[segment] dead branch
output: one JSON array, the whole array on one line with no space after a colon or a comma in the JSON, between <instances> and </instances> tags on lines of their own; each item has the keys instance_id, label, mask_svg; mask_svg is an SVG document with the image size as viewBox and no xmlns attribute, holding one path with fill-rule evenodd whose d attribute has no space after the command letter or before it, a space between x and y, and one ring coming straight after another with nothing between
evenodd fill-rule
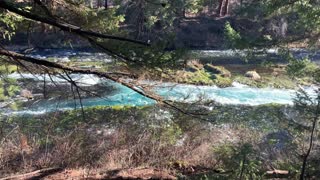
<instances>
[{"instance_id":1,"label":"dead branch","mask_svg":"<svg viewBox=\"0 0 320 180\"><path fill-rule=\"evenodd\" d=\"M142 89L137 87L133 84L120 77L122 76L115 76L114 74L91 69L82 69L80 68L67 66L63 64L55 62L51 62L46 60L38 59L20 54L15 52L2 49L0 49L0 55L4 55L5 56L10 57L16 60L21 60L37 65L43 66L48 68L59 69L61 70L79 74L90 74L95 75L102 78L108 79L112 81L120 84L127 87L141 95L153 100L154 100L159 103L161 103L181 113L188 115L193 116L198 119L205 121L208 121L198 116L205 115L207 114L202 114L190 112L184 110L174 105L174 102L168 101L166 101L161 97L149 91L145 91L142 87ZM11 60L13 59L9 59L9 61Z\"/></svg>"},{"instance_id":2,"label":"dead branch","mask_svg":"<svg viewBox=\"0 0 320 180\"><path fill-rule=\"evenodd\" d=\"M99 38L107 39L111 39L121 41L129 42L146 46L149 46L150 44L145 42L117 36L107 35L91 31L80 29L82 28L68 23L62 22L60 22L54 19L42 17L36 14L31 13L18 8L12 3L10 3L4 0L5 1L0 1L0 8L2 8L22 16L29 19L57 27L64 31L69 32L75 33L79 35L86 35Z\"/></svg>"},{"instance_id":3,"label":"dead branch","mask_svg":"<svg viewBox=\"0 0 320 180\"><path fill-rule=\"evenodd\" d=\"M112 75L112 73L101 72L97 70L89 69L82 69L80 68L67 66L56 62L51 62L46 60L42 60L30 57L11 51L0 49L0 55L2 55L16 59L16 60L19 59L33 64L40 65L50 68L54 68L74 73L83 74L90 74L95 75L99 77L105 78L121 84L127 87L144 96L159 102L163 102L162 98L158 96L151 94L147 94L147 93L140 90L132 84L129 83L125 81L120 77Z\"/></svg>"},{"instance_id":4,"label":"dead branch","mask_svg":"<svg viewBox=\"0 0 320 180\"><path fill-rule=\"evenodd\" d=\"M289 178L290 176L290 175L289 171L285 170L279 170L275 169L273 170L267 171L265 177L268 178L272 178L270 179L277 178Z\"/></svg>"},{"instance_id":5,"label":"dead branch","mask_svg":"<svg viewBox=\"0 0 320 180\"><path fill-rule=\"evenodd\" d=\"M23 179L39 179L52 174L59 172L60 172L64 169L57 167L53 168L49 168L37 170L29 173L18 175L8 177L0 179L1 180L6 180Z\"/></svg>"}]
</instances>

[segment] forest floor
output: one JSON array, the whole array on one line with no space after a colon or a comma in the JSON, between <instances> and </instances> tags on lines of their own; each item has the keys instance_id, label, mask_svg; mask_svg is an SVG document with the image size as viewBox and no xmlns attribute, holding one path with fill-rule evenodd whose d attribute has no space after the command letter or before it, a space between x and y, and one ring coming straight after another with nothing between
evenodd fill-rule
<instances>
[{"instance_id":1,"label":"forest floor","mask_svg":"<svg viewBox=\"0 0 320 180\"><path fill-rule=\"evenodd\" d=\"M150 112L160 115L167 111L156 107L119 109L101 108L90 108L85 111L90 124L82 123L80 111L57 112L37 117L17 117L4 122L11 122L2 126L3 132L11 131L11 133L5 140L0 148L0 176L15 179L132 179L171 179L191 177L198 179L211 175L221 179L221 176L236 177L239 173L242 155L247 155L250 162L250 171L246 172L248 176L253 173L258 176L262 176L265 172L275 169L290 171L290 175L296 175L300 166L300 159L295 155L301 152L296 147L296 140L292 134L298 133L296 129L288 125L292 121L286 120L287 106L267 105L254 107L238 106L220 106L216 105L211 116L216 118L210 122L204 122L172 111L173 119L155 119L156 115L150 117ZM310 166L318 165L317 155L319 151L315 150L310 159ZM9 129L14 125L18 125L16 129ZM313 174L319 173L315 168Z\"/></svg>"},{"instance_id":2,"label":"forest floor","mask_svg":"<svg viewBox=\"0 0 320 180\"><path fill-rule=\"evenodd\" d=\"M166 170L161 170L149 168L145 168L127 169L107 171L100 170L94 169L95 170L89 169L69 169L51 168L49 169L39 170L25 174L15 175L5 178L3 178L7 180L12 179L35 179L52 180L63 179L67 180L74 179L89 179L93 180L108 179L176 179L176 177L172 175Z\"/></svg>"}]
</instances>

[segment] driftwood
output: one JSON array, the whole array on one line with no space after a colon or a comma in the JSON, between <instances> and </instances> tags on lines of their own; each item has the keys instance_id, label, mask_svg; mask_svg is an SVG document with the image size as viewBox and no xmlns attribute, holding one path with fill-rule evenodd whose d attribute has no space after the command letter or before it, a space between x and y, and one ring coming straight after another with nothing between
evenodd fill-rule
<instances>
[{"instance_id":1,"label":"driftwood","mask_svg":"<svg viewBox=\"0 0 320 180\"><path fill-rule=\"evenodd\" d=\"M275 169L273 170L267 171L265 177L268 178L286 178L290 177L290 175L289 171L285 170L279 170Z\"/></svg>"},{"instance_id":2,"label":"driftwood","mask_svg":"<svg viewBox=\"0 0 320 180\"><path fill-rule=\"evenodd\" d=\"M59 168L49 168L37 170L29 173L18 175L11 176L9 177L1 178L0 180L18 180L16 179L24 180L28 180L39 179L52 174L62 171L64 169L57 167Z\"/></svg>"}]
</instances>

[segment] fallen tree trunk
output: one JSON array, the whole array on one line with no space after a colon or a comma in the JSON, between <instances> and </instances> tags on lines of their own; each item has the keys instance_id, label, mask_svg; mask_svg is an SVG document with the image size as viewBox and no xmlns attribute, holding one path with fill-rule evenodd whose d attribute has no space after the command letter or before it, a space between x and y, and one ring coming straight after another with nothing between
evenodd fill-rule
<instances>
[{"instance_id":1,"label":"fallen tree trunk","mask_svg":"<svg viewBox=\"0 0 320 180\"><path fill-rule=\"evenodd\" d=\"M16 175L0 179L1 180L11 180L16 179L14 180L19 179L39 179L52 174L59 172L61 172L63 169L59 167L54 167L56 168L49 168L37 170L29 173L18 175Z\"/></svg>"},{"instance_id":2,"label":"fallen tree trunk","mask_svg":"<svg viewBox=\"0 0 320 180\"><path fill-rule=\"evenodd\" d=\"M290 175L289 171L285 170L281 170L273 169L275 170L267 171L265 177L268 178L289 178L290 176Z\"/></svg>"}]
</instances>

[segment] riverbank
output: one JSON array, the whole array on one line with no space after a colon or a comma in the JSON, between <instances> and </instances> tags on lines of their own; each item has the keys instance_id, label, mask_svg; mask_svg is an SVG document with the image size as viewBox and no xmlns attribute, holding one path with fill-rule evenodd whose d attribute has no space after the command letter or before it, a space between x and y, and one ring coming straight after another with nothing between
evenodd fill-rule
<instances>
[{"instance_id":1,"label":"riverbank","mask_svg":"<svg viewBox=\"0 0 320 180\"><path fill-rule=\"evenodd\" d=\"M222 88L227 87L231 87L234 82L257 88L265 88L288 89L297 89L301 86L311 86L315 83L313 77L306 77L302 78L296 77L291 77L287 74L286 69L287 64L272 64L268 65L260 64L233 64L215 65L215 63L201 63L201 60L191 60L191 62L184 68L176 70L165 70L155 71L151 73L138 73L141 72L145 72L145 70L141 70L137 72L135 69L130 72L136 73L139 78L137 79L152 78L149 80L154 80L162 82L170 82L183 84L204 85L208 85L210 86L215 85ZM255 74L255 77L251 74Z\"/></svg>"},{"instance_id":2,"label":"riverbank","mask_svg":"<svg viewBox=\"0 0 320 180\"><path fill-rule=\"evenodd\" d=\"M118 63L108 56L100 52L96 52L92 49L66 49L62 50L48 49L46 50L39 50L32 53L30 55L43 58L48 57L49 60L66 63L70 66L92 69L98 69L104 71L121 71L130 74L140 80L160 81L186 84L203 85L216 85L220 87L228 87L232 85L232 82L236 82L250 86L259 88L263 87L291 89L296 89L300 86L311 86L314 82L313 77L292 77L287 73L288 57L281 55L281 50L277 49L261 50L248 51L248 50L239 51L229 50L212 50L190 51L183 57L183 61L187 62L183 67L179 66L168 69L169 68L148 69L135 66L133 67ZM291 49L292 57L301 61L306 58L310 60L315 66L319 66L320 52L303 49ZM245 74L252 71L257 73L260 78L253 78Z\"/></svg>"},{"instance_id":3,"label":"riverbank","mask_svg":"<svg viewBox=\"0 0 320 180\"><path fill-rule=\"evenodd\" d=\"M96 106L117 107L135 106L139 107L155 105L157 102L143 96L129 88L113 82L100 79L94 76L72 74L68 75L78 84L81 91L75 97L68 81L64 79L55 76L51 77L54 82L46 82L46 91L43 95L43 81L50 78L41 75L21 74L11 74L10 77L23 78L17 81L24 82L24 85L30 84L36 87L32 89L35 94L30 94L34 99L25 102L15 109L12 110L3 108L2 113L11 115L30 116L35 116L58 111L62 111ZM169 83L154 81L138 81L130 80L138 87L143 87L148 89L157 95L161 96L164 100L177 103L186 103L199 105L213 102L225 105L245 105L254 106L271 103L292 105L297 91L292 89L262 88L257 88L234 82L231 87L226 87L222 88L215 86L195 85L185 84ZM310 95L315 95L316 86L304 86L303 89ZM210 109L214 106L206 105L206 108Z\"/></svg>"},{"instance_id":4,"label":"riverbank","mask_svg":"<svg viewBox=\"0 0 320 180\"><path fill-rule=\"evenodd\" d=\"M301 140L294 135L299 134L300 130L294 128L293 124L300 127L304 125L293 119L295 113L292 107L277 105L245 106L215 105L207 116L192 117L160 106L118 108L98 107L85 109L85 114L82 114L81 110L49 113L36 117L11 117L7 119L3 119L2 132L11 132L10 136L2 141L0 162L4 166L0 167L1 177L6 177L15 174L20 174L40 169L55 167L70 169L71 172L87 172L86 177L109 178L116 177L121 178L130 177L138 179L152 176L157 177L157 172L172 179L180 178L207 177L218 179L224 178L229 179L238 176L241 170L242 156L245 155L250 163L246 165L244 176L264 177L264 173L269 170L278 169L289 171L286 177L297 177L300 159L295 155L299 150L295 148ZM316 156L318 152L314 151L310 167L318 163ZM74 177L64 170L65 173L49 175L53 177L65 176ZM140 173L141 169L150 173ZM312 174L317 175L318 171L316 169ZM83 176L76 173L75 177ZM12 142L21 142L17 144Z\"/></svg>"}]
</instances>

